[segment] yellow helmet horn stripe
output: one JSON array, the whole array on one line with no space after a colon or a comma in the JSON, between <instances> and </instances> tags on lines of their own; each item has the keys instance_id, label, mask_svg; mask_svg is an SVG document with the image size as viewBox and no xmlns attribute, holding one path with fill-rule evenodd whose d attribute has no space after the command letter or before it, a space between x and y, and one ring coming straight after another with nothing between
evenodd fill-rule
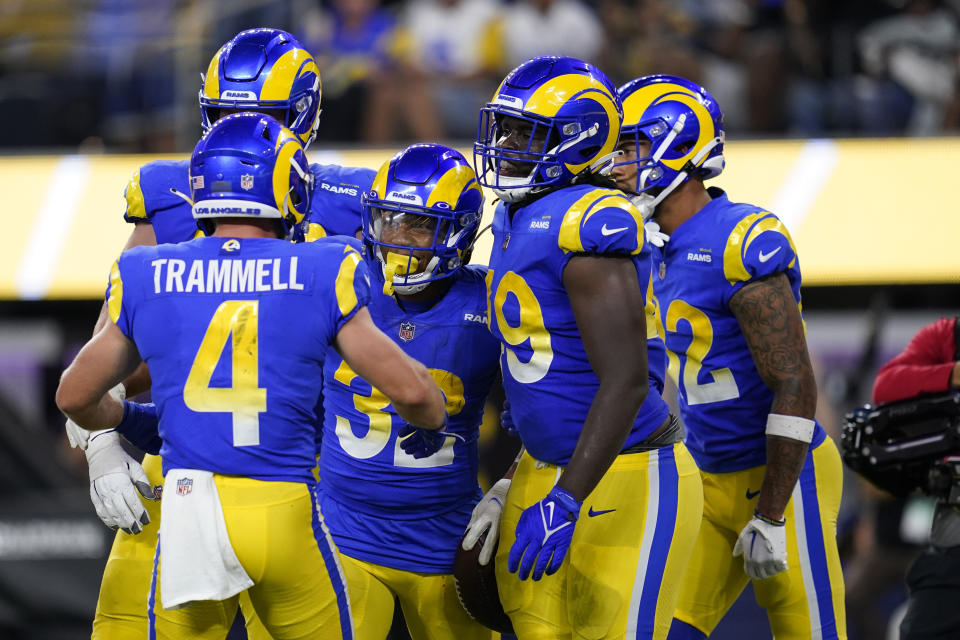
<instances>
[{"instance_id":1,"label":"yellow helmet horn stripe","mask_svg":"<svg viewBox=\"0 0 960 640\"><path fill-rule=\"evenodd\" d=\"M439 179L425 206L432 207L438 202L446 202L453 209L466 189L476 189L482 196L482 192L476 179L475 173L469 166L460 165L450 169Z\"/></svg>"},{"instance_id":2,"label":"yellow helmet horn stripe","mask_svg":"<svg viewBox=\"0 0 960 640\"><path fill-rule=\"evenodd\" d=\"M285 214L285 202L287 202L289 210L294 214L296 224L301 222L306 212L299 211L294 207L293 203L288 201L287 197L290 190L290 181L291 161L296 152L302 148L298 138L288 129L284 128L277 140L277 158L273 174L273 192L277 208L281 214Z\"/></svg>"},{"instance_id":3,"label":"yellow helmet horn stripe","mask_svg":"<svg viewBox=\"0 0 960 640\"><path fill-rule=\"evenodd\" d=\"M205 97L209 99L220 99L219 82L219 67L220 59L225 47L221 47L213 57L210 62L204 80L203 89Z\"/></svg>"},{"instance_id":4,"label":"yellow helmet horn stripe","mask_svg":"<svg viewBox=\"0 0 960 640\"><path fill-rule=\"evenodd\" d=\"M305 50L297 48L284 53L271 68L263 84L260 94L260 100L287 100L290 96L290 90L294 82L305 73L312 72L319 78L319 70L312 56Z\"/></svg>"},{"instance_id":5,"label":"yellow helmet horn stripe","mask_svg":"<svg viewBox=\"0 0 960 640\"><path fill-rule=\"evenodd\" d=\"M664 99L676 100L688 106L695 115L699 124L699 133L698 140L684 156L674 159L661 159L662 163L668 167L678 171L710 141L714 139L717 135L712 118L701 102L699 96L685 87L672 83L656 83L639 89L626 98L623 103L624 115L623 124L633 126L639 124L644 114L651 106Z\"/></svg>"},{"instance_id":6,"label":"yellow helmet horn stripe","mask_svg":"<svg viewBox=\"0 0 960 640\"><path fill-rule=\"evenodd\" d=\"M377 195L380 200L386 197L386 184L391 161L389 160L382 164L373 181L371 188Z\"/></svg>"},{"instance_id":7,"label":"yellow helmet horn stripe","mask_svg":"<svg viewBox=\"0 0 960 640\"><path fill-rule=\"evenodd\" d=\"M599 152L592 158L583 163L566 165L569 171L576 174L588 166L597 158L613 152L619 137L620 117L616 104L616 100L602 83L592 76L580 74L565 74L552 79L545 83L533 93L524 106L524 112L553 118L561 108L571 100L581 98L594 100L603 108L611 125Z\"/></svg>"}]
</instances>

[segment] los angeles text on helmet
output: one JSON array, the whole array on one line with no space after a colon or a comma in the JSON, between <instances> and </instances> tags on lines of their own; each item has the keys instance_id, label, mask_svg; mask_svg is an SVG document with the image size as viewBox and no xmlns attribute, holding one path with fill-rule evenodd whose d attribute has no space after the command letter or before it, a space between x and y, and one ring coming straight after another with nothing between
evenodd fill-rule
<instances>
[{"instance_id":1,"label":"los angeles text on helmet","mask_svg":"<svg viewBox=\"0 0 960 640\"><path fill-rule=\"evenodd\" d=\"M298 256L285 258L187 260L162 258L151 261L154 272L154 292L158 294L175 292L192 293L247 293L283 290L304 290L304 285L298 276Z\"/></svg>"}]
</instances>

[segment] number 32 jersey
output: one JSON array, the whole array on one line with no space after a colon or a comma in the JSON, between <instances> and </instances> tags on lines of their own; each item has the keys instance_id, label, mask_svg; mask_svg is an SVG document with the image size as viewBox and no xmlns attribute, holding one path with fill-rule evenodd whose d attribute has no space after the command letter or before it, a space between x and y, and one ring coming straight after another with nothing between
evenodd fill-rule
<instances>
[{"instance_id":1,"label":"number 32 jersey","mask_svg":"<svg viewBox=\"0 0 960 640\"><path fill-rule=\"evenodd\" d=\"M191 468L260 479L313 482L311 471L315 463L316 409L324 360L341 327L369 300L368 271L359 253L343 244L296 244L274 239L232 239L205 236L185 243L133 248L123 254L113 266L107 297L108 313L117 326L136 345L152 376L152 396L158 408L164 468Z\"/></svg>"},{"instance_id":2,"label":"number 32 jersey","mask_svg":"<svg viewBox=\"0 0 960 640\"><path fill-rule=\"evenodd\" d=\"M324 423L319 468L320 481L318 487L322 513L340 551L355 558L398 569L431 573L449 573L452 569L454 553L481 492L478 483L478 430L489 390L498 373L499 345L486 328L484 268L470 265L453 275L450 288L441 300L429 308L408 302L402 308L395 299L379 290L371 291L370 312L375 324L410 356L423 363L446 396L448 415L447 431L460 437L447 436L442 449L430 456L418 460L401 450L397 433L405 424L382 393L360 377L331 349L324 370ZM373 272L372 288L382 287L382 277Z\"/></svg>"},{"instance_id":3,"label":"number 32 jersey","mask_svg":"<svg viewBox=\"0 0 960 640\"><path fill-rule=\"evenodd\" d=\"M787 274L798 306L800 302L801 273L795 247L787 229L775 215L755 206L730 202L722 190L711 188L712 201L673 232L654 268L654 287L665 329L670 375L678 384L682 416L688 433L686 444L701 469L711 473L726 473L766 464L765 423L773 401L773 393L761 379L736 318L729 307L730 298L746 284L777 273ZM821 444L826 434L818 422L810 449Z\"/></svg>"},{"instance_id":4,"label":"number 32 jersey","mask_svg":"<svg viewBox=\"0 0 960 640\"><path fill-rule=\"evenodd\" d=\"M506 395L511 405L511 413L525 447L535 459L564 466L571 457L600 382L591 368L562 278L565 266L574 255L618 255L633 258L639 283L645 294L648 339L657 338L656 308L651 295L651 255L645 240L642 216L621 192L582 184L555 191L523 207L510 207L502 202L495 211L493 226L494 239L487 278L490 329L502 344L501 366ZM669 411L651 377L650 390L623 448L639 444L665 421Z\"/></svg>"}]
</instances>

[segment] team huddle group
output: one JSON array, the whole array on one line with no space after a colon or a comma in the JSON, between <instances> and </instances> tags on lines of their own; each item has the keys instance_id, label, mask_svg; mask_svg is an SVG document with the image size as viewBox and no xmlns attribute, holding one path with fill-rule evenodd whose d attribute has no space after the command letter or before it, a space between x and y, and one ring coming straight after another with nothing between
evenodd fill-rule
<instances>
[{"instance_id":1,"label":"team huddle group","mask_svg":"<svg viewBox=\"0 0 960 640\"><path fill-rule=\"evenodd\" d=\"M662 74L634 79L618 89L596 66L570 57L535 57L510 72L480 113L473 162L443 144L412 144L375 171L309 163L305 152L320 119L320 75L314 60L290 34L274 28L242 31L216 53L203 79L200 102L205 133L188 161L145 164L127 184L125 220L135 225L126 249L111 269L104 310L93 336L64 373L56 396L72 442L87 452L93 504L104 523L118 530L105 571L92 630L94 638L225 638L240 607L251 638L351 638L384 640L398 602L413 640L495 638L462 608L452 574L458 546L477 552L479 565L493 564L502 607L519 639L707 638L750 580L777 639L845 638L844 594L835 536L842 473L837 448L814 418L816 393L800 308L800 266L790 234L775 215L703 184L724 170L722 111L704 87ZM523 443L513 467L484 495L478 484L478 431L487 394L499 377L507 397L501 423ZM497 197L489 267L469 264L484 205L484 187ZM668 369L678 386L682 424L661 397ZM142 466L126 453L122 437L146 453ZM150 388L153 403L127 401Z\"/></svg>"}]
</instances>

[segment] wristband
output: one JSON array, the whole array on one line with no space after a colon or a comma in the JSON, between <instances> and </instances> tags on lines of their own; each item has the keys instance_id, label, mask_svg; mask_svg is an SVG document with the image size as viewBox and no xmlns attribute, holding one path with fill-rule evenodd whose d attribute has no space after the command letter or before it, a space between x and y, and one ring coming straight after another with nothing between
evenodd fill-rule
<instances>
[{"instance_id":1,"label":"wristband","mask_svg":"<svg viewBox=\"0 0 960 640\"><path fill-rule=\"evenodd\" d=\"M786 522L785 516L780 520L775 520L764 515L757 510L755 510L753 516L753 517L773 526L785 526Z\"/></svg>"},{"instance_id":2,"label":"wristband","mask_svg":"<svg viewBox=\"0 0 960 640\"><path fill-rule=\"evenodd\" d=\"M772 413L768 415L766 427L766 434L788 438L808 443L812 441L815 428L815 421L797 416L791 416Z\"/></svg>"},{"instance_id":3,"label":"wristband","mask_svg":"<svg viewBox=\"0 0 960 640\"><path fill-rule=\"evenodd\" d=\"M577 521L582 504L568 491L560 487L555 485L548 494L546 498L554 498L569 512L571 521Z\"/></svg>"},{"instance_id":4,"label":"wristband","mask_svg":"<svg viewBox=\"0 0 960 640\"><path fill-rule=\"evenodd\" d=\"M155 455L159 453L162 442L158 434L158 414L155 404L151 403L142 404L124 400L124 409L122 421L114 428L129 441L144 452Z\"/></svg>"}]
</instances>

